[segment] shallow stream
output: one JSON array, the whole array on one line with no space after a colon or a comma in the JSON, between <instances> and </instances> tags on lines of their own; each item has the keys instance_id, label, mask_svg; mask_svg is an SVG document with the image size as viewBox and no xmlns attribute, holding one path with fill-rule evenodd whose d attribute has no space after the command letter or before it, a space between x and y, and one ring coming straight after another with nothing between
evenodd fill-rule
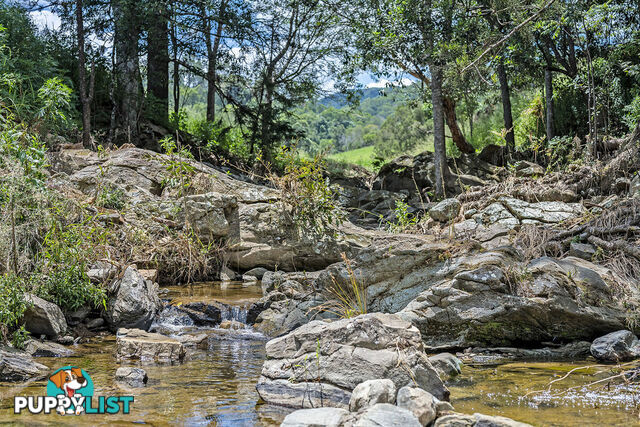
<instances>
[{"instance_id":1,"label":"shallow stream","mask_svg":"<svg viewBox=\"0 0 640 427\"><path fill-rule=\"evenodd\" d=\"M93 338L89 343L78 345L74 356L61 358L42 358L36 359L53 370L66 365L78 365L90 374L95 385L95 395L134 395L131 415L83 415L79 417L52 415L13 415L13 397L21 395L45 395L46 380L36 381L23 385L0 383L0 422L9 424L38 425L70 424L81 425L144 423L155 425L179 424L225 426L278 425L290 410L275 407L260 403L255 389L264 357L265 337L249 329L229 330L217 329L197 330L209 334L208 351L192 351L184 363L173 365L143 365L150 379L145 388L128 389L114 382L115 371L120 366L115 359L115 337L109 335ZM596 369L578 371L559 383L555 389L578 388L557 398L548 393L539 393L522 398L529 392L545 389L549 382L563 376L571 369L591 363L586 361L567 363L532 362L507 363L495 365L465 366L462 375L448 383L456 411L467 413L480 412L491 415L503 415L535 425L575 426L602 425L639 425L637 412L639 397L638 388L610 386L608 391L605 382L603 391L583 390L582 386L610 374L606 371L598 373ZM166 287L161 296L175 303L218 300L238 307L229 316L241 318L246 307L262 295L258 285L208 283L187 287Z\"/></svg>"}]
</instances>

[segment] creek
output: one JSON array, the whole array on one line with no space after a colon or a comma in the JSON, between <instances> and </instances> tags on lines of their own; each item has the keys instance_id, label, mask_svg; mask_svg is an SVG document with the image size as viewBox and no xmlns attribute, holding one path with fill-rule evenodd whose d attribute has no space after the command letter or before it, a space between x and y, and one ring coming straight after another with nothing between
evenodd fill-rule
<instances>
[{"instance_id":1,"label":"creek","mask_svg":"<svg viewBox=\"0 0 640 427\"><path fill-rule=\"evenodd\" d=\"M83 415L79 417L52 415L13 415L13 397L23 395L45 395L46 379L20 385L0 383L0 421L16 425L101 425L135 422L156 425L173 424L227 426L277 426L291 410L261 403L255 389L265 355L264 348L267 338L248 327L239 329L201 328L186 325L162 325L170 328L173 334L208 333L208 346L206 350L189 349L185 362L173 365L143 364L129 361L119 365L115 358L115 336L107 334L91 338L88 342L75 346L76 355L62 358L37 358L53 370L69 364L79 366L90 374L95 386L95 396L133 395L135 399L130 415ZM448 382L454 406L458 412L469 413L479 412L491 415L502 415L535 425L579 426L596 425L638 425L638 385L616 386L584 389L583 385L606 376L608 371L597 372L595 368L577 371L561 382L561 389L575 387L572 391L559 396L549 393L538 393L523 397L529 392L545 389L549 382L562 376L577 367L592 364L587 361L571 362L514 362L463 366L463 374ZM161 297L175 303L222 301L234 308L225 315L228 319L243 321L246 317L246 307L263 295L259 284L232 283L205 283L184 287L162 288ZM142 366L150 378L144 388L127 388L115 382L115 371L120 366Z\"/></svg>"}]
</instances>

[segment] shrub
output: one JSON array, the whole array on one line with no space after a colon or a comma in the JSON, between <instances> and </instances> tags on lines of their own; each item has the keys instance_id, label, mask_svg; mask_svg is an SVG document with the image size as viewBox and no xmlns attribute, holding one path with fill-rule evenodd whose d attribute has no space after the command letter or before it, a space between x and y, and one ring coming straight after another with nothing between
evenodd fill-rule
<instances>
[{"instance_id":1,"label":"shrub","mask_svg":"<svg viewBox=\"0 0 640 427\"><path fill-rule=\"evenodd\" d=\"M276 161L285 172L280 176L270 170L271 165L265 165L269 171L268 178L282 193L282 201L286 211L299 227L321 233L333 226L339 226L344 220L345 216L344 212L335 202L335 194L329 183L329 179L324 176L326 166L322 158L318 155L311 159L299 158L294 147L282 147L276 157Z\"/></svg>"},{"instance_id":2,"label":"shrub","mask_svg":"<svg viewBox=\"0 0 640 427\"><path fill-rule=\"evenodd\" d=\"M35 285L35 293L42 298L54 302L64 310L72 311L86 304L96 307L105 304L105 293L102 288L93 284L86 275L88 264L96 255L95 250L106 236L102 231L91 227L91 219L81 223L64 226L58 222L54 224L45 236L38 262L39 271L35 273L32 280Z\"/></svg>"},{"instance_id":3,"label":"shrub","mask_svg":"<svg viewBox=\"0 0 640 427\"><path fill-rule=\"evenodd\" d=\"M0 337L4 343L8 343L10 334L12 336L11 340L15 347L21 348L24 341L25 332L23 328L19 328L19 324L23 316L29 305L24 297L24 287L21 279L12 274L5 274L0 276Z\"/></svg>"},{"instance_id":4,"label":"shrub","mask_svg":"<svg viewBox=\"0 0 640 427\"><path fill-rule=\"evenodd\" d=\"M105 184L100 190L96 198L96 205L109 209L121 210L125 204L125 193L122 189L115 185L111 184Z\"/></svg>"},{"instance_id":5,"label":"shrub","mask_svg":"<svg viewBox=\"0 0 640 427\"><path fill-rule=\"evenodd\" d=\"M416 216L408 211L409 205L403 201L399 200L396 200L394 209L396 221L395 223L390 223L389 226L390 231L395 232L401 232L412 226L416 224L417 220Z\"/></svg>"}]
</instances>

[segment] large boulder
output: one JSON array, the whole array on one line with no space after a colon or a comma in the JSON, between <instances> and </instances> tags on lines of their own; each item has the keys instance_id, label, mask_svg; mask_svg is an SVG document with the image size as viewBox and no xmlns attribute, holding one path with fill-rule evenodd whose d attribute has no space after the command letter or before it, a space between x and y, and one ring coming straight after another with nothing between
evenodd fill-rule
<instances>
[{"instance_id":1,"label":"large boulder","mask_svg":"<svg viewBox=\"0 0 640 427\"><path fill-rule=\"evenodd\" d=\"M413 413L406 409L393 405L385 403L379 403L368 408L363 413L359 414L357 421L353 425L356 427L419 427L421 424Z\"/></svg>"},{"instance_id":2,"label":"large boulder","mask_svg":"<svg viewBox=\"0 0 640 427\"><path fill-rule=\"evenodd\" d=\"M164 212L172 219L181 224L187 223L202 242L208 243L213 242L217 239L228 236L237 236L238 230L238 207L236 198L230 195L213 192L185 196L172 203L167 202L163 204ZM172 215L175 210L179 211L176 215Z\"/></svg>"},{"instance_id":3,"label":"large boulder","mask_svg":"<svg viewBox=\"0 0 640 427\"><path fill-rule=\"evenodd\" d=\"M122 328L122 327L148 330L152 323L154 318L161 307L161 303L158 296L158 285L150 280L145 280L135 267L129 265L122 276L122 277L112 282L108 289L109 297L107 309L107 319L112 329Z\"/></svg>"},{"instance_id":4,"label":"large boulder","mask_svg":"<svg viewBox=\"0 0 640 427\"><path fill-rule=\"evenodd\" d=\"M26 330L36 336L45 335L49 337L54 338L65 332L67 328L67 324L64 315L59 307L55 304L31 294L25 294L25 301L30 304L29 308L25 311L23 320Z\"/></svg>"},{"instance_id":5,"label":"large boulder","mask_svg":"<svg viewBox=\"0 0 640 427\"><path fill-rule=\"evenodd\" d=\"M139 329L130 329L122 328L117 331L116 346L116 355L117 359L139 359L143 361L150 362L156 361L166 363L176 362L182 360L185 355L185 350L182 343L174 339L160 334L147 332Z\"/></svg>"},{"instance_id":6,"label":"large boulder","mask_svg":"<svg viewBox=\"0 0 640 427\"><path fill-rule=\"evenodd\" d=\"M357 385L353 391L350 399L349 406L350 411L357 412L362 409L372 406L378 403L389 403L394 404L396 399L396 385L389 379L376 379L366 381Z\"/></svg>"},{"instance_id":7,"label":"large boulder","mask_svg":"<svg viewBox=\"0 0 640 427\"><path fill-rule=\"evenodd\" d=\"M620 329L625 321L625 314L611 293L610 288L620 286L606 270L586 261L576 258L557 259L545 257L533 260L525 266L518 263L509 250L486 252L473 257L473 262L459 262L457 272L453 277L432 285L401 310L400 316L418 327L428 348L433 349L478 346L500 346L527 343L534 346L546 341L565 341L588 340L599 334Z\"/></svg>"},{"instance_id":8,"label":"large boulder","mask_svg":"<svg viewBox=\"0 0 640 427\"><path fill-rule=\"evenodd\" d=\"M433 219L440 222L448 222L452 220L458 216L461 206L461 202L454 198L450 198L441 201L429 210L429 214L431 217Z\"/></svg>"},{"instance_id":9,"label":"large boulder","mask_svg":"<svg viewBox=\"0 0 640 427\"><path fill-rule=\"evenodd\" d=\"M398 391L397 398L397 406L408 410L414 414L418 419L422 426L427 426L437 417L437 406L438 400L428 392L419 388L405 386Z\"/></svg>"},{"instance_id":10,"label":"large boulder","mask_svg":"<svg viewBox=\"0 0 640 427\"><path fill-rule=\"evenodd\" d=\"M421 338L418 330L394 314L371 313L353 318L331 322L313 321L284 336L269 341L266 345L266 359L263 365L261 376L256 387L261 398L267 402L290 407L307 407L330 406L347 408L353 389L359 384L370 379L389 378L397 388L410 384L423 388L439 398L448 399L449 393L424 353Z\"/></svg>"},{"instance_id":11,"label":"large boulder","mask_svg":"<svg viewBox=\"0 0 640 427\"><path fill-rule=\"evenodd\" d=\"M623 362L640 357L640 342L636 336L630 331L626 330L615 331L594 340L590 348L590 351L594 358L600 361L613 362L617 363Z\"/></svg>"},{"instance_id":12,"label":"large boulder","mask_svg":"<svg viewBox=\"0 0 640 427\"><path fill-rule=\"evenodd\" d=\"M0 382L23 382L33 378L39 378L44 377L48 370L47 366L34 362L32 358L28 353L20 351L7 347L0 347Z\"/></svg>"}]
</instances>

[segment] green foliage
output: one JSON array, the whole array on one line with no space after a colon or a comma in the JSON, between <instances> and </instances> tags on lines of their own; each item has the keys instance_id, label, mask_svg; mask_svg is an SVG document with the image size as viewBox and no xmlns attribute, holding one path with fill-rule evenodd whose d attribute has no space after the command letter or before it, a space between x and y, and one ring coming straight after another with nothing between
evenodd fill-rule
<instances>
[{"instance_id":1,"label":"green foliage","mask_svg":"<svg viewBox=\"0 0 640 427\"><path fill-rule=\"evenodd\" d=\"M163 179L162 185L178 189L181 196L187 188L191 186L191 176L194 172L194 168L192 164L193 155L186 148L179 146L173 138L166 137L159 142L165 153L169 158L162 160L169 175L168 177Z\"/></svg>"},{"instance_id":2,"label":"green foliage","mask_svg":"<svg viewBox=\"0 0 640 427\"><path fill-rule=\"evenodd\" d=\"M396 200L394 209L396 221L395 223L390 223L389 226L390 231L395 232L401 232L407 229L416 224L417 220L416 216L408 211L409 205L405 202L400 200Z\"/></svg>"},{"instance_id":3,"label":"green foliage","mask_svg":"<svg viewBox=\"0 0 640 427\"><path fill-rule=\"evenodd\" d=\"M69 311L75 310L86 304L96 307L104 306L106 297L104 289L93 284L86 275L89 261L94 258L95 249L107 237L103 232L90 226L92 221L88 220L83 223L69 225L65 227L58 223L54 224L45 236L40 256L39 271L32 277L35 283L34 290L37 295L47 300L54 302L64 310Z\"/></svg>"},{"instance_id":4,"label":"green foliage","mask_svg":"<svg viewBox=\"0 0 640 427\"><path fill-rule=\"evenodd\" d=\"M112 184L108 184L101 187L96 197L96 205L109 209L121 210L124 207L126 199L125 198L125 192L119 187Z\"/></svg>"},{"instance_id":5,"label":"green foliage","mask_svg":"<svg viewBox=\"0 0 640 427\"><path fill-rule=\"evenodd\" d=\"M539 94L529 102L527 106L520 115L514 122L514 132L517 145L523 149L531 149L535 152L541 151L545 137L544 130L544 125L543 116L544 112L542 96Z\"/></svg>"},{"instance_id":6,"label":"green foliage","mask_svg":"<svg viewBox=\"0 0 640 427\"><path fill-rule=\"evenodd\" d=\"M629 129L634 129L640 122L640 94L639 96L634 97L631 103L624 107L624 113L623 122L627 125Z\"/></svg>"},{"instance_id":7,"label":"green foliage","mask_svg":"<svg viewBox=\"0 0 640 427\"><path fill-rule=\"evenodd\" d=\"M70 105L71 89L63 83L59 77L55 77L45 81L44 85L38 89L38 96L41 106L38 111L37 115L45 124L48 130L61 130L68 122L68 112Z\"/></svg>"},{"instance_id":8,"label":"green foliage","mask_svg":"<svg viewBox=\"0 0 640 427\"><path fill-rule=\"evenodd\" d=\"M275 160L281 167L284 173L280 175L270 172L268 178L282 193L282 201L292 219L299 227L321 233L327 231L331 227L338 226L343 222L345 215L341 208L335 203L335 193L330 186L329 179L324 176L326 168L325 163L322 158L318 155L310 159L298 157L295 147L290 148L282 147Z\"/></svg>"},{"instance_id":9,"label":"green foliage","mask_svg":"<svg viewBox=\"0 0 640 427\"><path fill-rule=\"evenodd\" d=\"M0 337L4 343L8 342L10 336L15 347L21 348L24 341L24 329L19 327L20 322L24 313L28 309L29 305L24 296L24 285L21 279L10 273L0 275Z\"/></svg>"}]
</instances>

